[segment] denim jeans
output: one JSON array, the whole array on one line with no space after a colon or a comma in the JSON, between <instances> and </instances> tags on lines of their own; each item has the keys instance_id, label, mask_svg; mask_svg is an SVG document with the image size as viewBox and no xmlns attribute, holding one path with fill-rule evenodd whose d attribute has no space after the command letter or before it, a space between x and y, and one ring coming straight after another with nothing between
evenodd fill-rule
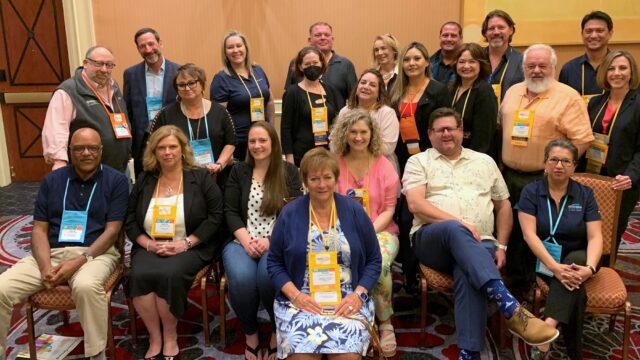
<instances>
[{"instance_id":1,"label":"denim jeans","mask_svg":"<svg viewBox=\"0 0 640 360\"><path fill-rule=\"evenodd\" d=\"M236 313L242 326L245 335L254 335L258 330L257 313L261 301L270 316L272 329L275 331L275 327L273 313L273 305L275 294L275 290L267 271L266 265L267 261L267 256L266 252L260 259L255 259L249 256L241 245L235 241L231 241L224 248L222 254L222 258L228 281L229 295L229 302Z\"/></svg>"}]
</instances>

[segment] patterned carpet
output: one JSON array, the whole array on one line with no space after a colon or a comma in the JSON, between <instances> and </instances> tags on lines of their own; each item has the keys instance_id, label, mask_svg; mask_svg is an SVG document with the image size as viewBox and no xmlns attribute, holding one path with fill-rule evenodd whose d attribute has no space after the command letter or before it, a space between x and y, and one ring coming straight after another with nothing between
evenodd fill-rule
<instances>
[{"instance_id":1,"label":"patterned carpet","mask_svg":"<svg viewBox=\"0 0 640 360\"><path fill-rule=\"evenodd\" d=\"M394 306L396 313L393 320L398 336L398 350L397 359L456 359L458 354L452 309L451 296L439 294L429 294L427 333L427 347L419 347L419 298L397 291ZM200 293L193 289L190 294L190 305L186 315L179 323L180 345L184 359L242 359L244 337L234 313L230 308L227 316L227 345L224 349L220 346L219 327L220 319L217 289L212 281L207 290L209 296L208 307L210 315L213 347L204 347L201 312L199 304ZM31 216L0 216L0 273L30 251ZM619 359L621 354L622 319L618 316L614 333L607 332L608 318L597 316L588 318L585 331L585 359ZM633 304L640 304L640 207L630 222L629 230L624 238L617 267L626 284ZM123 292L119 290L115 293L112 305L114 316L114 335L117 346L116 359L132 359L141 358L146 350L146 334L142 322L138 319L138 348L132 348L129 327L128 311L125 304ZM36 314L36 333L55 333L68 336L81 336L82 332L75 313L71 312L71 320L69 326L64 326L59 312L39 310ZM498 340L488 330L481 359L528 359L527 350L522 342L509 339L505 347L500 348ZM17 322L13 324L7 344L7 358L12 360L26 343L26 320L19 315ZM632 327L630 358L640 359L640 310L635 306ZM552 359L565 359L562 341L558 341L552 348ZM70 359L82 358L82 344L71 353ZM264 346L267 341L268 325L263 320L262 329ZM267 317L263 311L262 318Z\"/></svg>"}]
</instances>

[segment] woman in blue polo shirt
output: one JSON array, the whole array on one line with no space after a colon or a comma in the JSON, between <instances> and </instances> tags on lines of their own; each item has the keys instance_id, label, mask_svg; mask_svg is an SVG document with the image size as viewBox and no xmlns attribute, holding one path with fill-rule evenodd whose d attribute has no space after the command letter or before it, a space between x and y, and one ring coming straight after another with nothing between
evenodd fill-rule
<instances>
[{"instance_id":1,"label":"woman in blue polo shirt","mask_svg":"<svg viewBox=\"0 0 640 360\"><path fill-rule=\"evenodd\" d=\"M569 179L574 172L578 155L578 149L567 139L552 140L545 148L545 177L528 185L523 189L517 206L519 219L525 240L537 258L536 271L549 285L549 292L544 313L546 317L545 322L556 327L561 323L568 354L571 359L582 359L582 340L583 318L587 300L586 290L582 284L594 275L602 253L603 242L601 228L601 219L593 191L589 188ZM532 359L545 359L549 345L532 348Z\"/></svg>"},{"instance_id":2,"label":"woman in blue polo shirt","mask_svg":"<svg viewBox=\"0 0 640 360\"><path fill-rule=\"evenodd\" d=\"M240 161L244 161L246 155L248 130L252 122L264 120L271 121L274 117L274 102L270 94L269 82L263 69L258 65L252 64L248 42L244 34L237 31L231 31L223 38L221 55L224 68L215 75L210 86L210 98L226 107L232 117L236 134L236 145L234 153L234 157Z\"/></svg>"}]
</instances>

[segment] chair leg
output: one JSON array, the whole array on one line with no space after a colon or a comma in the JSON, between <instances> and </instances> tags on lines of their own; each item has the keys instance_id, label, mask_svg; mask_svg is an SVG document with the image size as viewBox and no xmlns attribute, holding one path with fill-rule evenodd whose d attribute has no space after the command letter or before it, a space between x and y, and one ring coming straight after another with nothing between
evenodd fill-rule
<instances>
[{"instance_id":1,"label":"chair leg","mask_svg":"<svg viewBox=\"0 0 640 360\"><path fill-rule=\"evenodd\" d=\"M27 301L25 308L27 320L28 335L29 351L31 360L37 360L35 341L35 331L34 326L33 311L31 303Z\"/></svg>"},{"instance_id":2,"label":"chair leg","mask_svg":"<svg viewBox=\"0 0 640 360\"><path fill-rule=\"evenodd\" d=\"M70 325L69 324L69 317L70 319L69 311L67 310L63 310L59 311L61 312L63 323L66 326Z\"/></svg>"},{"instance_id":3,"label":"chair leg","mask_svg":"<svg viewBox=\"0 0 640 360\"><path fill-rule=\"evenodd\" d=\"M537 317L539 315L539 311L541 307L542 295L542 293L539 287L535 286L533 294L533 315Z\"/></svg>"},{"instance_id":4,"label":"chair leg","mask_svg":"<svg viewBox=\"0 0 640 360\"><path fill-rule=\"evenodd\" d=\"M420 347L426 347L426 330L427 304L427 283L426 279L422 276L420 276L421 305L420 322Z\"/></svg>"},{"instance_id":5,"label":"chair leg","mask_svg":"<svg viewBox=\"0 0 640 360\"><path fill-rule=\"evenodd\" d=\"M627 360L628 356L630 339L630 334L631 312L631 304L628 300L625 304L625 316L623 334L623 343L622 356L622 360Z\"/></svg>"},{"instance_id":6,"label":"chair leg","mask_svg":"<svg viewBox=\"0 0 640 360\"><path fill-rule=\"evenodd\" d=\"M112 318L112 310L111 303L112 291L107 291L106 296L108 307L107 319L108 321L108 329L107 327L108 332L107 336L109 351L109 357L112 359L116 359L115 350L115 343L113 335Z\"/></svg>"},{"instance_id":7,"label":"chair leg","mask_svg":"<svg viewBox=\"0 0 640 360\"><path fill-rule=\"evenodd\" d=\"M206 288L207 278L205 275L201 280L201 302L202 307L204 339L206 348L211 346L209 327L208 307L207 300L207 293Z\"/></svg>"},{"instance_id":8,"label":"chair leg","mask_svg":"<svg viewBox=\"0 0 640 360\"><path fill-rule=\"evenodd\" d=\"M225 304L226 298L225 292L226 293L227 280L226 276L223 275L220 280L219 291L220 297L219 295L220 309L220 337L221 347L223 350L226 346L226 308Z\"/></svg>"},{"instance_id":9,"label":"chair leg","mask_svg":"<svg viewBox=\"0 0 640 360\"><path fill-rule=\"evenodd\" d=\"M613 332L615 329L616 314L612 314L609 319L609 332Z\"/></svg>"},{"instance_id":10,"label":"chair leg","mask_svg":"<svg viewBox=\"0 0 640 360\"><path fill-rule=\"evenodd\" d=\"M136 313L132 298L127 298L127 302L129 311L130 323L131 342L133 348L136 348L137 344L136 320Z\"/></svg>"}]
</instances>

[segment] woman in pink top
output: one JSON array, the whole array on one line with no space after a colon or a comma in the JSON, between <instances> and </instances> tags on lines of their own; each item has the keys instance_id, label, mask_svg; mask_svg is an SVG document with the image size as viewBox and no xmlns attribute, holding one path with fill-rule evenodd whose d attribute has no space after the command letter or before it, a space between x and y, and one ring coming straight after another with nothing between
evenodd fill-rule
<instances>
[{"instance_id":1,"label":"woman in pink top","mask_svg":"<svg viewBox=\"0 0 640 360\"><path fill-rule=\"evenodd\" d=\"M390 267L398 252L399 245L398 238L399 230L393 219L397 198L399 179L394 167L381 151L383 147L378 125L367 111L360 109L354 109L341 114L340 120L334 127L332 133L334 142L333 150L338 156L340 171L337 187L337 192L351 197L363 205L374 225L383 259L383 266L381 275L372 293L376 315L379 321L382 348L385 356L390 357L396 354L396 343L394 329L391 323L392 310L392 280Z\"/></svg>"}]
</instances>

